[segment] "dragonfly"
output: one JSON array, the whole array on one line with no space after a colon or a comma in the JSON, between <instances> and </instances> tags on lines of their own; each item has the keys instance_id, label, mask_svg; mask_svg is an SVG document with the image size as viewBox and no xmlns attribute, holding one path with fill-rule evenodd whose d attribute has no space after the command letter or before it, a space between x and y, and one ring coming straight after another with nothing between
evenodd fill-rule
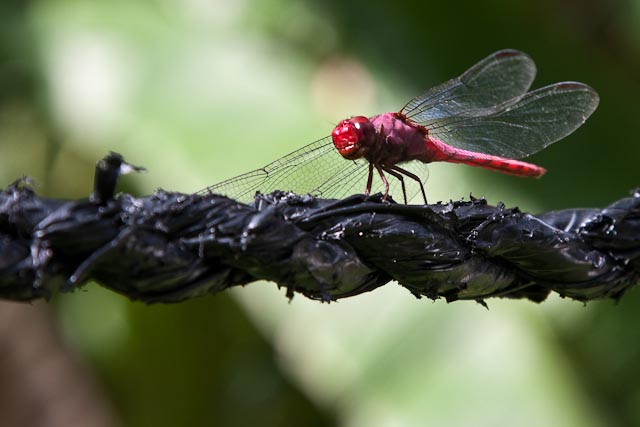
<instances>
[{"instance_id":1,"label":"dragonfly","mask_svg":"<svg viewBox=\"0 0 640 427\"><path fill-rule=\"evenodd\" d=\"M340 121L330 135L309 144L263 167L208 187L201 191L221 194L243 201L251 201L257 192L267 193L278 190L306 193L327 198L344 198L360 186L366 196L375 191L382 191L384 201L392 194L401 191L405 203L419 191L426 205L427 199L423 181L428 175L426 164L436 161L458 163L522 177L540 177L547 171L542 167L518 160L536 153L573 132L582 125L597 108L599 97L596 91L584 83L565 81L529 91L536 74L536 65L529 55L516 50L506 49L491 54L457 77L439 85L412 99L399 112L390 112L370 117L356 116ZM375 175L381 179L374 182Z\"/></svg>"}]
</instances>

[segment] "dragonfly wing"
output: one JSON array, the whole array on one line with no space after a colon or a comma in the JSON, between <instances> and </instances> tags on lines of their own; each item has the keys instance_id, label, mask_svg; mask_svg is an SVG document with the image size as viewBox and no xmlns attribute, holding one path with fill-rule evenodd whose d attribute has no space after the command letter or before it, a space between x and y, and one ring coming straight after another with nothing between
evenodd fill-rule
<instances>
[{"instance_id":1,"label":"dragonfly wing","mask_svg":"<svg viewBox=\"0 0 640 427\"><path fill-rule=\"evenodd\" d=\"M293 152L259 169L235 177L203 189L199 193L213 193L222 194L240 201L247 202L253 200L256 192L269 193L276 190L292 191L298 194L311 194L329 198L335 197L339 198L354 193L363 193L366 185L366 173L364 179L358 179L363 170L367 170L367 162L363 160L356 162L345 160L337 151L333 145L330 137L325 137Z\"/></svg>"},{"instance_id":2,"label":"dragonfly wing","mask_svg":"<svg viewBox=\"0 0 640 427\"><path fill-rule=\"evenodd\" d=\"M476 111L473 115L452 117L436 121L429 130L429 135L457 148L503 157L518 159L535 153L570 134L583 124L596 108L599 101L598 94L590 87L584 84L575 82L561 82L532 91L514 103L509 102L483 111Z\"/></svg>"},{"instance_id":3,"label":"dragonfly wing","mask_svg":"<svg viewBox=\"0 0 640 427\"><path fill-rule=\"evenodd\" d=\"M401 112L414 122L429 127L434 120L456 115L469 114L473 111L498 105L510 100L515 100L524 95L529 89L535 77L536 67L532 59L524 53L514 50L501 50L490 55L476 64L460 76L433 88L407 103Z\"/></svg>"}]
</instances>

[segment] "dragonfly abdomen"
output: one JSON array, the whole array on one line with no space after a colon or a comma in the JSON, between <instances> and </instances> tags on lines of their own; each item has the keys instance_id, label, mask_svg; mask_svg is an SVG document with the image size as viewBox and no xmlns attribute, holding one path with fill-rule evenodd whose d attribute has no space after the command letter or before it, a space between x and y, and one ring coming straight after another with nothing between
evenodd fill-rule
<instances>
[{"instance_id":1,"label":"dragonfly abdomen","mask_svg":"<svg viewBox=\"0 0 640 427\"><path fill-rule=\"evenodd\" d=\"M427 161L441 161L464 164L513 175L524 177L539 177L546 173L546 169L533 164L513 159L509 159L482 153L474 152L456 148L442 142L432 137L428 137L426 145L431 149L426 150L431 154L431 158Z\"/></svg>"}]
</instances>

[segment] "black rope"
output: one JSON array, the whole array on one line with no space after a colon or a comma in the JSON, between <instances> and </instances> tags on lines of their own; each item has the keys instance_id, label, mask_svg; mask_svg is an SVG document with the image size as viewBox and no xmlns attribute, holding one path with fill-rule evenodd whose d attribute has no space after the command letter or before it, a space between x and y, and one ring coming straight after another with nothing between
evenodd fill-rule
<instances>
[{"instance_id":1,"label":"black rope","mask_svg":"<svg viewBox=\"0 0 640 427\"><path fill-rule=\"evenodd\" d=\"M48 297L57 290L72 291L92 280L131 299L152 302L173 302L220 291L259 280L269 280L287 288L290 297L297 293L326 302L367 292L394 280L418 297L481 300L491 297L525 298L542 302L551 292L583 301L606 297L618 298L640 280L640 192L602 209L570 209L534 215L501 205L491 206L479 199L415 207L382 201L380 196L354 196L341 200L327 200L281 192L258 196L248 205L214 194L182 194L160 190L151 196L138 198L125 194L114 196L115 181L120 173L140 169L127 164L114 152L98 163L93 197L72 202L38 197L25 179L16 182L0 193L0 298L22 301Z\"/></svg>"}]
</instances>

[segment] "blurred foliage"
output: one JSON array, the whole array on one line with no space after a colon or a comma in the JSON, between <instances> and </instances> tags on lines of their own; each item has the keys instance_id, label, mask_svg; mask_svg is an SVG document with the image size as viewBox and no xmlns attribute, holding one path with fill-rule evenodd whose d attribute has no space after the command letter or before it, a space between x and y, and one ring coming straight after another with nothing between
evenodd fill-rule
<instances>
[{"instance_id":1,"label":"blurred foliage","mask_svg":"<svg viewBox=\"0 0 640 427\"><path fill-rule=\"evenodd\" d=\"M640 96L640 1L571 0L562 2L489 0L484 2L285 0L225 2L218 0L164 0L93 2L87 0L3 1L0 5L0 174L5 185L26 173L41 182L39 190L53 197L84 197L90 192L93 162L112 149L150 170L146 175L125 178L125 185L139 184L143 194L159 186L181 191L194 191L210 183L256 167L328 133L332 124L349 114L371 114L400 107L410 96L456 75L492 51L508 47L528 52L539 66L535 87L561 80L583 80L601 94L600 108L582 129L531 159L550 170L542 180L522 180L463 167L434 165L426 188L439 199L456 199L471 193L532 210L605 205L638 185L638 100ZM505 301L491 304L489 313L471 304L432 304L389 289L330 306L295 299L290 305L272 284L256 284L233 293L172 306L142 306L96 289L56 298L63 329L94 366L125 425L327 425L468 425L638 425L638 334L635 327L640 295L633 291L618 304L599 302L583 306L555 299L541 305Z\"/></svg>"},{"instance_id":2,"label":"blurred foliage","mask_svg":"<svg viewBox=\"0 0 640 427\"><path fill-rule=\"evenodd\" d=\"M63 323L71 333L70 338L93 362L119 413L126 425L172 426L177 425L193 426L206 424L244 426L266 425L273 426L300 424L313 426L332 425L331 417L300 394L280 372L271 348L259 335L228 296L190 301L182 304L149 306L128 303L125 299L102 290L65 296L58 301ZM85 319L84 325L73 325L79 319Z\"/></svg>"}]
</instances>

